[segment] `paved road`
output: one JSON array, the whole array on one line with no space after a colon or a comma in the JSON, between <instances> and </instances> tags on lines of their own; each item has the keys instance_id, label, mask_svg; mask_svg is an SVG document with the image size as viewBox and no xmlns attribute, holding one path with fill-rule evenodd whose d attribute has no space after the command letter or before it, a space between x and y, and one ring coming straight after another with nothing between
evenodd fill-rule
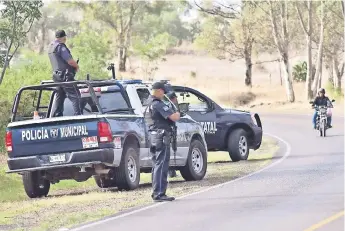
<instances>
[{"instance_id":1,"label":"paved road","mask_svg":"<svg viewBox=\"0 0 345 231\"><path fill-rule=\"evenodd\" d=\"M339 231L344 230L344 220L342 214L338 214L344 210L344 118L334 118L333 123L334 127L328 131L328 137L318 137L317 133L311 129L311 116L266 116L262 118L264 126L264 132L276 134L288 143L280 142L282 146L280 156L284 156L283 159L274 159L279 162L272 167L243 179L213 189L203 193L197 194L127 215L115 218L89 226L85 226L78 230L100 230L105 231L110 230L191 231L227 231L231 230L242 231L301 231L306 230L311 231L318 227L320 231Z\"/></svg>"}]
</instances>

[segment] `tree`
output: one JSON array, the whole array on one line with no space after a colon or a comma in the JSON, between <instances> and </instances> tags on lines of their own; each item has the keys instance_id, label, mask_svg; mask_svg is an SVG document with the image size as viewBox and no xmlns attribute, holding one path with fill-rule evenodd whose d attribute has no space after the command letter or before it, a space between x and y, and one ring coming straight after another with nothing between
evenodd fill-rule
<instances>
[{"instance_id":1,"label":"tree","mask_svg":"<svg viewBox=\"0 0 345 231\"><path fill-rule=\"evenodd\" d=\"M306 97L309 101L313 96L311 89L312 82L313 78L313 72L312 51L312 37L313 29L312 25L313 15L313 5L311 0L308 0L307 3L305 2L295 2L295 6L298 13L298 16L302 27L306 37L306 47L308 56L307 61L307 65L306 86ZM307 4L307 10L308 14L307 18L307 22L305 22L303 18L302 7L306 4Z\"/></svg>"},{"instance_id":2,"label":"tree","mask_svg":"<svg viewBox=\"0 0 345 231\"><path fill-rule=\"evenodd\" d=\"M203 26L203 30L197 40L196 43L207 49L219 58L222 59L226 58L232 62L239 59L244 59L246 67L245 78L245 85L252 88L252 56L254 44L260 40L259 36L257 36L259 29L259 16L257 15L256 6L247 1L242 1L242 5L232 4L226 5L219 3L210 7L204 7L195 3L200 10L211 15L217 15L207 19L205 24Z\"/></svg>"},{"instance_id":3,"label":"tree","mask_svg":"<svg viewBox=\"0 0 345 231\"><path fill-rule=\"evenodd\" d=\"M262 9L268 17L271 24L272 33L277 51L278 51L283 61L285 69L284 73L284 77L287 96L288 102L295 102L295 96L293 87L292 83L292 79L290 63L289 58L289 49L291 37L291 33L289 33L289 27L288 29L289 21L289 16L291 16L289 10L287 0L276 2L270 0L268 1L258 3L253 1L252 2Z\"/></svg>"},{"instance_id":4,"label":"tree","mask_svg":"<svg viewBox=\"0 0 345 231\"><path fill-rule=\"evenodd\" d=\"M24 43L27 33L29 32L34 21L39 19L41 16L40 9L43 5L42 1L0 1L0 2L4 7L0 12L1 16L0 23L0 46L4 46L7 51L5 57L3 57L3 67L2 72L0 78L0 85L3 79L7 68L11 60L16 53L18 49Z\"/></svg>"},{"instance_id":5,"label":"tree","mask_svg":"<svg viewBox=\"0 0 345 231\"><path fill-rule=\"evenodd\" d=\"M57 4L55 2L45 5L41 9L41 18L33 23L32 27L30 31L27 36L26 43L30 49L37 51L39 54L43 54L46 47L49 44L50 34L53 34L52 31L54 32L59 29L64 29L66 32L69 38L73 37L81 32L78 19L76 16L81 13L73 9L69 8L63 4Z\"/></svg>"},{"instance_id":6,"label":"tree","mask_svg":"<svg viewBox=\"0 0 345 231\"><path fill-rule=\"evenodd\" d=\"M334 1L326 1L323 3L324 7L324 16L327 21L327 27L324 32L324 57L326 61L328 66L332 69L333 79L333 85L336 91L340 93L342 88L341 84L342 78L344 74L345 61L344 56L344 19L343 2Z\"/></svg>"},{"instance_id":7,"label":"tree","mask_svg":"<svg viewBox=\"0 0 345 231\"><path fill-rule=\"evenodd\" d=\"M86 3L79 2L71 3L75 6L81 7L84 11L84 16L87 20L92 21L97 21L93 23L94 25L98 23L97 27L104 27L110 29L113 34L113 39L112 43L116 49L116 54L118 57L118 70L122 72L126 71L126 64L128 56L128 52L131 44L131 38L133 25L136 21L136 17L141 17L141 13L146 10L145 6L149 3L146 1L137 1L131 0L129 1L102 1L98 2Z\"/></svg>"}]
</instances>

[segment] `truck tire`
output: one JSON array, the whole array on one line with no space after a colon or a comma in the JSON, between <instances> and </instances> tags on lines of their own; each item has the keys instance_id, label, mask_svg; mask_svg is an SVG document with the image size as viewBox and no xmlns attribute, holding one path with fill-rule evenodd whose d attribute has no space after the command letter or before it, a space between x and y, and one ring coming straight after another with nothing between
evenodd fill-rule
<instances>
[{"instance_id":1,"label":"truck tire","mask_svg":"<svg viewBox=\"0 0 345 231\"><path fill-rule=\"evenodd\" d=\"M139 150L136 144L131 143L127 143L124 148L123 151L120 166L116 168L115 169L115 181L119 190L131 190L135 189L139 187L140 177L139 153Z\"/></svg>"},{"instance_id":2,"label":"truck tire","mask_svg":"<svg viewBox=\"0 0 345 231\"><path fill-rule=\"evenodd\" d=\"M181 176L187 181L195 181L202 180L204 177L206 173L207 169L207 152L203 144L198 140L193 140L190 145L188 157L186 165L180 169Z\"/></svg>"},{"instance_id":3,"label":"truck tire","mask_svg":"<svg viewBox=\"0 0 345 231\"><path fill-rule=\"evenodd\" d=\"M50 188L50 182L47 180L42 178L39 172L35 171L37 172L25 172L22 176L23 183L26 194L31 198L37 198L45 196L47 196L49 192Z\"/></svg>"},{"instance_id":4,"label":"truck tire","mask_svg":"<svg viewBox=\"0 0 345 231\"><path fill-rule=\"evenodd\" d=\"M107 178L103 177L96 175L98 176L94 176L95 181L99 188L107 188L116 187L116 182L114 178Z\"/></svg>"},{"instance_id":5,"label":"truck tire","mask_svg":"<svg viewBox=\"0 0 345 231\"><path fill-rule=\"evenodd\" d=\"M246 131L240 128L231 132L228 138L228 150L230 157L233 162L236 162L242 160L247 160L249 155L248 135L247 135Z\"/></svg>"}]
</instances>

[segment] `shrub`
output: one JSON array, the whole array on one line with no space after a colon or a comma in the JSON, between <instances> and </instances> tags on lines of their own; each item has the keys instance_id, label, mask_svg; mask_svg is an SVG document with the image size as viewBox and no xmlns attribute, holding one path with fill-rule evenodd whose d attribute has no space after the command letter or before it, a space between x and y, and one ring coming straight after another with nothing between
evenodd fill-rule
<instances>
[{"instance_id":1,"label":"shrub","mask_svg":"<svg viewBox=\"0 0 345 231\"><path fill-rule=\"evenodd\" d=\"M293 68L293 73L292 71L293 79L294 81L299 82L304 82L306 81L307 73L307 63L304 61L300 63L295 65Z\"/></svg>"}]
</instances>

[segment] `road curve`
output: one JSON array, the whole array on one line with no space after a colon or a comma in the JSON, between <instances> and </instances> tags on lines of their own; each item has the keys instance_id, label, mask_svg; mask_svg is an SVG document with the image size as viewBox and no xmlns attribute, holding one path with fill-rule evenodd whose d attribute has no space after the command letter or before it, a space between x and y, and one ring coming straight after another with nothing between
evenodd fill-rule
<instances>
[{"instance_id":1,"label":"road curve","mask_svg":"<svg viewBox=\"0 0 345 231\"><path fill-rule=\"evenodd\" d=\"M280 141L281 149L274 165L248 177L212 189L207 191L166 203L157 203L152 206L130 212L98 222L82 226L72 230L81 230L85 231L98 230L106 231L115 230L186 231L227 231L231 230L242 231L289 231L318 230L339 231L344 230L344 221L343 217L344 205L344 118L333 118L333 128L327 131L327 137L320 137L311 127L311 116L278 115L266 115L262 117L264 132L277 135L283 140Z\"/></svg>"}]
</instances>

